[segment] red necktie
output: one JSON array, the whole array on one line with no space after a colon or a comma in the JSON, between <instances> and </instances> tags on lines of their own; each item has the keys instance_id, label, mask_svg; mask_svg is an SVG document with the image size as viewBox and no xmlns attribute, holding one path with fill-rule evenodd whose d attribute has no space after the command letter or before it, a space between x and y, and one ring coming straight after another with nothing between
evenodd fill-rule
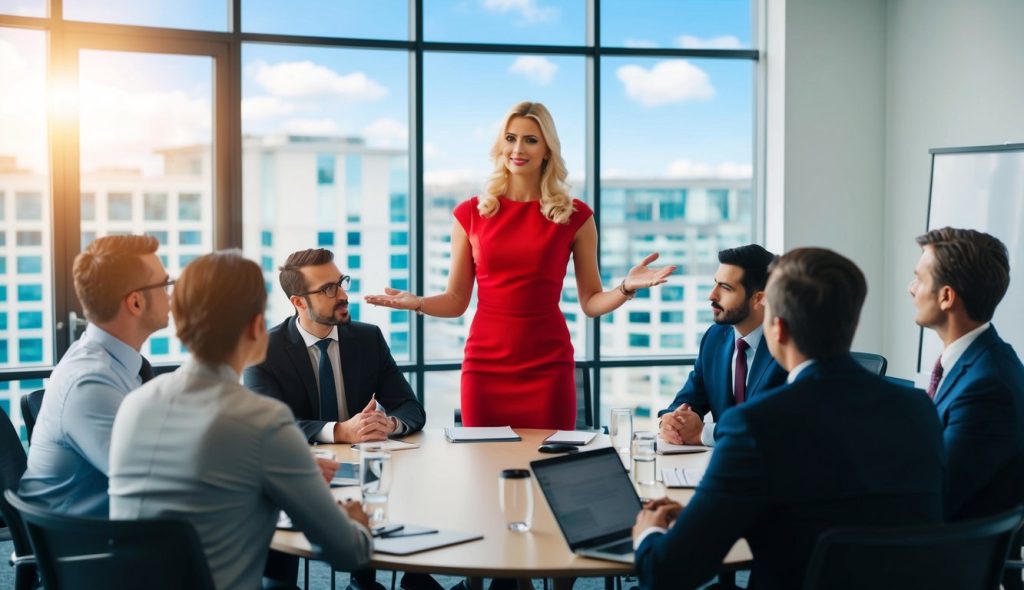
<instances>
[{"instance_id":1,"label":"red necktie","mask_svg":"<svg viewBox=\"0 0 1024 590\"><path fill-rule=\"evenodd\" d=\"M749 344L741 338L736 340L736 355L734 375L734 393L737 406L745 401L747 371L748 369L746 352L749 348Z\"/></svg>"},{"instance_id":2,"label":"red necktie","mask_svg":"<svg viewBox=\"0 0 1024 590\"><path fill-rule=\"evenodd\" d=\"M930 398L934 400L938 387L943 375L943 368L941 362L941 355L936 362L931 373L927 394Z\"/></svg>"}]
</instances>

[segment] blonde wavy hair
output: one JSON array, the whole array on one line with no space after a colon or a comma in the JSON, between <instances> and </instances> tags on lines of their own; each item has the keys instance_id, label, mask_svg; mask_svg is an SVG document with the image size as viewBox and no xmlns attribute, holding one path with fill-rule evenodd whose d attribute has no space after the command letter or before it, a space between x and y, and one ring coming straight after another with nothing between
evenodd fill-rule
<instances>
[{"instance_id":1,"label":"blonde wavy hair","mask_svg":"<svg viewBox=\"0 0 1024 590\"><path fill-rule=\"evenodd\" d=\"M533 119L539 126L550 152L549 157L542 163L540 185L541 190L540 209L545 218L559 224L567 224L574 209L572 199L568 194L567 171L564 160L561 155L560 143L552 116L542 103L525 101L514 106L506 116L491 149L490 154L494 162L494 169L486 184L484 192L478 199L478 210L482 217L490 217L497 213L500 206L499 197L507 192L509 174L503 148L508 127L514 117L523 117Z\"/></svg>"}]
</instances>

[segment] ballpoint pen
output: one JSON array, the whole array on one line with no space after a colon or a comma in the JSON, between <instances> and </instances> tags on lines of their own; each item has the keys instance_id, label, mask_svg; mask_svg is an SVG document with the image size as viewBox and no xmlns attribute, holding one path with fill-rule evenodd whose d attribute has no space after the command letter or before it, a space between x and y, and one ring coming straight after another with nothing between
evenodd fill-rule
<instances>
[{"instance_id":1,"label":"ballpoint pen","mask_svg":"<svg viewBox=\"0 0 1024 590\"><path fill-rule=\"evenodd\" d=\"M390 535L395 533L404 529L404 525L381 525L372 529L372 536L377 537L382 537Z\"/></svg>"},{"instance_id":2,"label":"ballpoint pen","mask_svg":"<svg viewBox=\"0 0 1024 590\"><path fill-rule=\"evenodd\" d=\"M382 534L381 537L386 538L407 537L434 534L438 533L438 530L434 529L424 529L420 530L405 530Z\"/></svg>"}]
</instances>

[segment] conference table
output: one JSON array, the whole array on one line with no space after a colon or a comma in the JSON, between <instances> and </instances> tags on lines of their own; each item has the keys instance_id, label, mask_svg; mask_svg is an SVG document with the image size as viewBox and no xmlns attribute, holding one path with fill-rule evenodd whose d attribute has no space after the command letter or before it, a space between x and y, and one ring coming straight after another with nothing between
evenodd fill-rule
<instances>
[{"instance_id":1,"label":"conference table","mask_svg":"<svg viewBox=\"0 0 1024 590\"><path fill-rule=\"evenodd\" d=\"M534 507L531 531L519 532L507 530L499 504L499 473L506 468L528 468L531 461L556 456L538 452L537 448L553 430L514 429L523 441L459 443L447 442L442 430L427 430L402 439L417 444L419 448L391 452L394 481L389 497L388 516L390 522L484 535L483 539L404 556L374 553L370 566L378 569L486 577L518 578L608 576L628 574L633 569L630 565L578 556L570 551L541 491L533 481ZM277 530L270 547L281 552L315 559L316 555L302 532ZM711 452L682 455L658 455L658 468L669 467L704 467ZM724 558L723 569L731 569L751 561L751 553L745 541L739 540ZM338 461L358 461L358 451L345 444L317 446L334 452ZM331 490L338 499L359 498L359 486L335 488ZM693 493L693 489L667 489L667 496L685 504ZM582 451L610 446L608 435L598 434Z\"/></svg>"}]
</instances>

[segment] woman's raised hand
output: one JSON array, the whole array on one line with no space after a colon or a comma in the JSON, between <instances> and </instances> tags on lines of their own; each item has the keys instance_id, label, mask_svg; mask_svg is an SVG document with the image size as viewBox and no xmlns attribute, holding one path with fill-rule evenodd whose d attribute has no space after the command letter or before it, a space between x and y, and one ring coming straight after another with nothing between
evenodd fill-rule
<instances>
[{"instance_id":1,"label":"woman's raised hand","mask_svg":"<svg viewBox=\"0 0 1024 590\"><path fill-rule=\"evenodd\" d=\"M385 295L367 295L363 297L364 301L370 304L397 309L416 310L420 308L421 302L421 298L411 293L388 287L385 287Z\"/></svg>"},{"instance_id":2,"label":"woman's raised hand","mask_svg":"<svg viewBox=\"0 0 1024 590\"><path fill-rule=\"evenodd\" d=\"M640 263L631 269L624 280L624 286L629 291L635 291L641 289L653 287L665 283L667 279L678 267L673 265L657 268L652 268L648 266L659 258L659 253L655 252L645 257Z\"/></svg>"}]
</instances>

